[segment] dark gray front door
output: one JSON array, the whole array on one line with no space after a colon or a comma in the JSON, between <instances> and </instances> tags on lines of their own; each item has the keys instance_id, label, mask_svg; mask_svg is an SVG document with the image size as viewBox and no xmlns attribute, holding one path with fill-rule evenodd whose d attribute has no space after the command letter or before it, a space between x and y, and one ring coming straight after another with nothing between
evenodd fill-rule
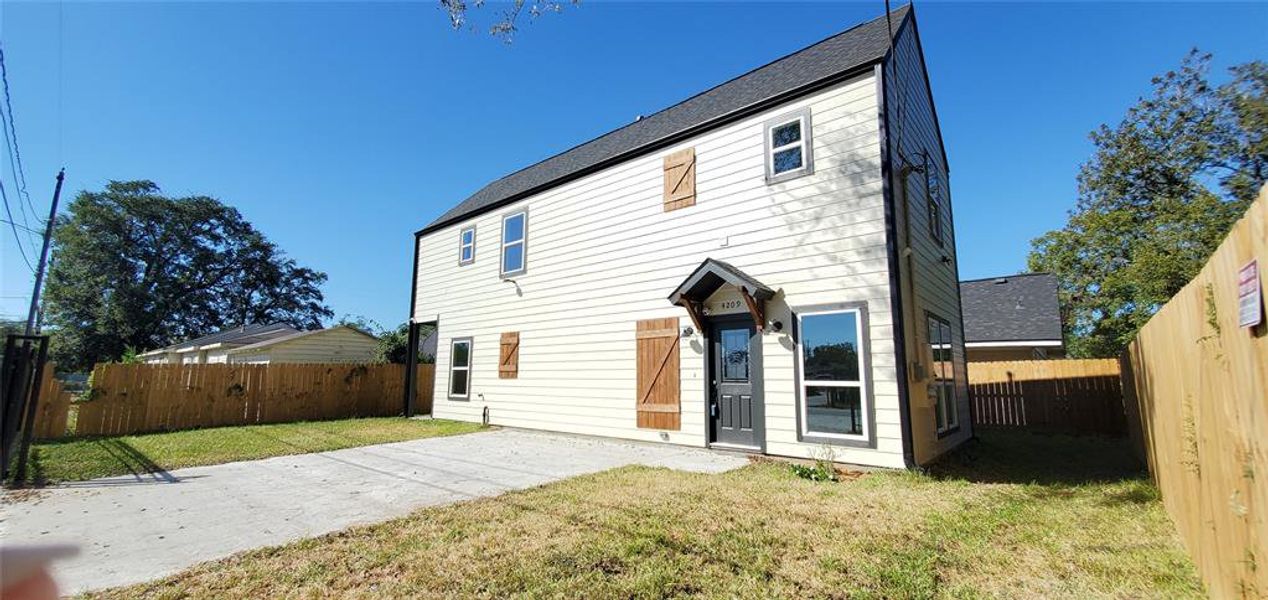
<instances>
[{"instance_id":1,"label":"dark gray front door","mask_svg":"<svg viewBox=\"0 0 1268 600\"><path fill-rule=\"evenodd\" d=\"M762 401L760 338L750 317L744 315L739 317L721 317L711 320L709 337L710 359L710 442L719 444L743 446L758 449L762 447L764 419Z\"/></svg>"}]
</instances>

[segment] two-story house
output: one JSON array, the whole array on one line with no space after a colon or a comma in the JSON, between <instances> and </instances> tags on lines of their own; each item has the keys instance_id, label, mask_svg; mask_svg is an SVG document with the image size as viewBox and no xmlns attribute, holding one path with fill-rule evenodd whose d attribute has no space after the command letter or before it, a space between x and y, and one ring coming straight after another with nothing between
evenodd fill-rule
<instances>
[{"instance_id":1,"label":"two-story house","mask_svg":"<svg viewBox=\"0 0 1268 600\"><path fill-rule=\"evenodd\" d=\"M924 463L971 437L955 244L946 160L913 10L904 6L487 185L416 233L411 322L438 328L434 416L509 426L810 458L831 447L835 461L902 468Z\"/></svg>"}]
</instances>

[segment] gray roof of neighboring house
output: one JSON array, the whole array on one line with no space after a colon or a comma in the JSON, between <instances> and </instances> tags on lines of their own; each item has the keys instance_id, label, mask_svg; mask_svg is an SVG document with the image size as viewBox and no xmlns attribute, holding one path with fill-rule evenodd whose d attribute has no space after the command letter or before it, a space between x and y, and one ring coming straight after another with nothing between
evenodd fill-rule
<instances>
[{"instance_id":1,"label":"gray roof of neighboring house","mask_svg":"<svg viewBox=\"0 0 1268 600\"><path fill-rule=\"evenodd\" d=\"M357 327L345 324L322 329L302 331L297 330L287 334L266 339L233 349L230 353L238 353L256 350L296 339L329 332L341 328L347 329L363 335L372 340L378 340L376 336Z\"/></svg>"},{"instance_id":2,"label":"gray roof of neighboring house","mask_svg":"<svg viewBox=\"0 0 1268 600\"><path fill-rule=\"evenodd\" d=\"M255 343L276 337L286 336L299 331L286 323L272 323L270 324L257 324L235 327L197 338L170 345L150 352L156 352L163 351L167 352L214 344L228 344L239 345Z\"/></svg>"},{"instance_id":3,"label":"gray roof of neighboring house","mask_svg":"<svg viewBox=\"0 0 1268 600\"><path fill-rule=\"evenodd\" d=\"M639 149L652 148L657 143L762 103L808 87L883 59L890 48L887 18L882 15L710 89L672 106L490 183L425 227L420 233L436 229L504 204L572 177L582 175ZM895 35L910 12L908 4L892 11L890 17Z\"/></svg>"},{"instance_id":4,"label":"gray roof of neighboring house","mask_svg":"<svg viewBox=\"0 0 1268 600\"><path fill-rule=\"evenodd\" d=\"M1062 341L1062 327L1058 297L1058 281L1054 275L1043 273L1021 274L960 282L961 298L966 342L1021 341Z\"/></svg>"}]
</instances>

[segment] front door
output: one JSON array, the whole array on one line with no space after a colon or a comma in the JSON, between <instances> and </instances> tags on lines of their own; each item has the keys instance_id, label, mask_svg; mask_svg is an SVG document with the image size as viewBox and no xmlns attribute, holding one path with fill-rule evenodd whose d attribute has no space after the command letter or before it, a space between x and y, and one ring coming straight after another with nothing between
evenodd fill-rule
<instances>
[{"instance_id":1,"label":"front door","mask_svg":"<svg viewBox=\"0 0 1268 600\"><path fill-rule=\"evenodd\" d=\"M747 315L731 317L721 317L711 320L709 326L710 393L709 414L711 444L758 450L762 449L764 416L762 393L760 338L751 318Z\"/></svg>"}]
</instances>

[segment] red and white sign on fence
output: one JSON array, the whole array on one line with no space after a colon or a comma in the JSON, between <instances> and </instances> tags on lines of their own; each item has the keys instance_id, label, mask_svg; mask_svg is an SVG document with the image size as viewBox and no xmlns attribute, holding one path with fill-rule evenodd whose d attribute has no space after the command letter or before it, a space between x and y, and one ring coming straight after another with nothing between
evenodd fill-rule
<instances>
[{"instance_id":1,"label":"red and white sign on fence","mask_svg":"<svg viewBox=\"0 0 1268 600\"><path fill-rule=\"evenodd\" d=\"M1262 307L1260 279L1257 260L1253 259L1239 270L1238 279L1238 311L1240 327L1254 327L1260 324L1262 320Z\"/></svg>"}]
</instances>

